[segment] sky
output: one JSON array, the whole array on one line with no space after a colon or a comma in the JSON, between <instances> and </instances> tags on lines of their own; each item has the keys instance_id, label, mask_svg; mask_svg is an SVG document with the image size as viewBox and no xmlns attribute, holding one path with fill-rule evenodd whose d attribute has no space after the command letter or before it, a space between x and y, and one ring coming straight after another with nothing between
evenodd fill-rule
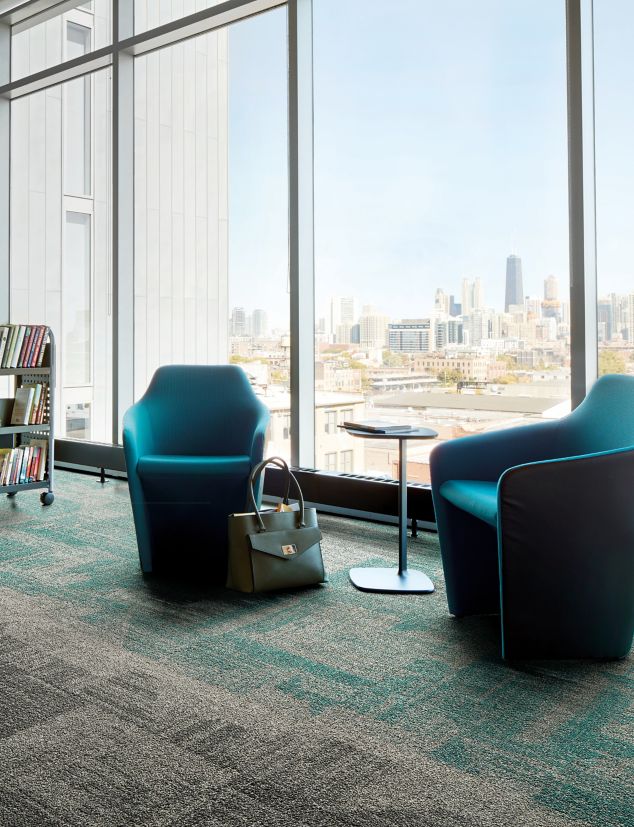
<instances>
[{"instance_id":1,"label":"sky","mask_svg":"<svg viewBox=\"0 0 634 827\"><path fill-rule=\"evenodd\" d=\"M425 0L314 0L315 156L315 252L317 317L325 315L331 295L355 295L360 304L371 304L393 318L423 316L431 311L436 287L460 297L462 278L481 277L486 305L503 309L506 256L513 252L522 258L525 294L541 297L546 276L557 275L564 296L568 282L568 219L564 0L446 0L442 3ZM286 10L280 9L232 26L229 37L229 83L230 305L264 308L280 326L288 319ZM634 57L629 46L634 29L634 5L623 0L595 0L595 49L597 105L597 173L599 292L634 290L633 257L629 251L633 215L634 155L629 148L634 118Z\"/></svg>"}]
</instances>

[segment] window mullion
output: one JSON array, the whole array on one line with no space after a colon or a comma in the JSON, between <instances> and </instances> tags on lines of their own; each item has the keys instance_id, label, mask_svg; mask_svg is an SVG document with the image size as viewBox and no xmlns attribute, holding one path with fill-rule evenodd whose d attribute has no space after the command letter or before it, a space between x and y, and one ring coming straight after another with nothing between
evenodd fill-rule
<instances>
[{"instance_id":1,"label":"window mullion","mask_svg":"<svg viewBox=\"0 0 634 827\"><path fill-rule=\"evenodd\" d=\"M9 225L10 215L10 100L0 97L0 322L8 321L9 317L9 295L10 229ZM10 81L11 53L11 32L9 26L0 22L0 87Z\"/></svg>"},{"instance_id":2,"label":"window mullion","mask_svg":"<svg viewBox=\"0 0 634 827\"><path fill-rule=\"evenodd\" d=\"M573 408L582 401L598 374L595 194L593 55L592 53L592 0L568 0L566 7L567 45L568 123L570 272L571 370L571 395Z\"/></svg>"},{"instance_id":3,"label":"window mullion","mask_svg":"<svg viewBox=\"0 0 634 827\"><path fill-rule=\"evenodd\" d=\"M134 30L133 4L125 0L113 0L113 63L112 96L113 106L112 119L113 137L112 160L113 177L112 186L112 233L113 345L113 386L112 401L113 407L112 438L114 445L121 441L120 428L123 415L133 402L134 304L134 58L118 48L120 41L132 35Z\"/></svg>"},{"instance_id":4,"label":"window mullion","mask_svg":"<svg viewBox=\"0 0 634 827\"><path fill-rule=\"evenodd\" d=\"M295 466L314 467L315 458L314 281L313 144L312 7L312 0L289 0L289 181L291 329L291 460Z\"/></svg>"}]
</instances>

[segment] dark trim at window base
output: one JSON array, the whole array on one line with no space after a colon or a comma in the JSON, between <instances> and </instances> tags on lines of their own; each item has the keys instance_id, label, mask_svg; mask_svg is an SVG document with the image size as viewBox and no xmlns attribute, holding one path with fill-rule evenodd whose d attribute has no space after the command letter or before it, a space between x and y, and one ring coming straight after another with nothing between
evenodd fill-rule
<instances>
[{"instance_id":1,"label":"dark trim at window base","mask_svg":"<svg viewBox=\"0 0 634 827\"><path fill-rule=\"evenodd\" d=\"M356 474L331 472L308 469L292 469L297 478L306 501L327 506L394 517L398 515L398 481L394 480L380 479ZM408 518L425 523L435 523L435 518L431 494L431 487L417 483L407 483L407 506ZM265 494L278 497L283 497L283 472L275 468L268 468L265 477Z\"/></svg>"},{"instance_id":2,"label":"dark trim at window base","mask_svg":"<svg viewBox=\"0 0 634 827\"><path fill-rule=\"evenodd\" d=\"M337 473L308 469L293 469L306 501L326 506L394 517L398 515L398 482L355 474ZM126 469L122 446L74 440L55 440L55 461L68 466L76 465L85 468L94 468L96 474L103 470L126 474ZM407 502L408 518L424 523L435 523L430 486L417 483L409 483ZM275 497L282 497L284 493L282 471L272 467L266 471L264 494Z\"/></svg>"},{"instance_id":3,"label":"dark trim at window base","mask_svg":"<svg viewBox=\"0 0 634 827\"><path fill-rule=\"evenodd\" d=\"M122 446L76 440L55 439L55 462L86 467L94 467L97 472L102 468L113 471L125 473L126 469Z\"/></svg>"}]
</instances>

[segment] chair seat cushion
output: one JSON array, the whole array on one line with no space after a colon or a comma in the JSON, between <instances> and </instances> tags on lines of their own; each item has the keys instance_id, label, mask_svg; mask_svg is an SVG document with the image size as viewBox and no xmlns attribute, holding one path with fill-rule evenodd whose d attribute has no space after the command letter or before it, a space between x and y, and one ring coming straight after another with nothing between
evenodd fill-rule
<instances>
[{"instance_id":1,"label":"chair seat cushion","mask_svg":"<svg viewBox=\"0 0 634 827\"><path fill-rule=\"evenodd\" d=\"M251 468L250 457L245 455L231 456L162 455L161 455L144 455L138 459L137 470L139 477L172 476L186 477L191 476L248 476Z\"/></svg>"},{"instance_id":2,"label":"chair seat cushion","mask_svg":"<svg viewBox=\"0 0 634 827\"><path fill-rule=\"evenodd\" d=\"M497 490L497 482L474 480L448 480L440 486L440 494L452 504L497 528L497 513L498 509Z\"/></svg>"}]
</instances>

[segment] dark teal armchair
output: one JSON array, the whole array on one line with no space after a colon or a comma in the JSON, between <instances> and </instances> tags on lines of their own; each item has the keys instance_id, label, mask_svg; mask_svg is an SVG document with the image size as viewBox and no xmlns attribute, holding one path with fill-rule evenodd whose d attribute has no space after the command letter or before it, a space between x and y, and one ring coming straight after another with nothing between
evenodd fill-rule
<instances>
[{"instance_id":1,"label":"dark teal armchair","mask_svg":"<svg viewBox=\"0 0 634 827\"><path fill-rule=\"evenodd\" d=\"M563 419L458 439L438 445L430 456L432 487L450 613L458 616L483 613L501 614L502 654L504 658L621 658L630 651L634 630L634 377L610 375L598 380L582 404Z\"/></svg>"},{"instance_id":2,"label":"dark teal armchair","mask_svg":"<svg viewBox=\"0 0 634 827\"><path fill-rule=\"evenodd\" d=\"M253 391L245 374L237 365L199 366L169 365L156 371L144 396L124 414L123 443L141 567L146 574L164 565L202 563L213 582L224 583L226 573L228 513L244 510L250 471L262 459L269 412Z\"/></svg>"}]
</instances>

